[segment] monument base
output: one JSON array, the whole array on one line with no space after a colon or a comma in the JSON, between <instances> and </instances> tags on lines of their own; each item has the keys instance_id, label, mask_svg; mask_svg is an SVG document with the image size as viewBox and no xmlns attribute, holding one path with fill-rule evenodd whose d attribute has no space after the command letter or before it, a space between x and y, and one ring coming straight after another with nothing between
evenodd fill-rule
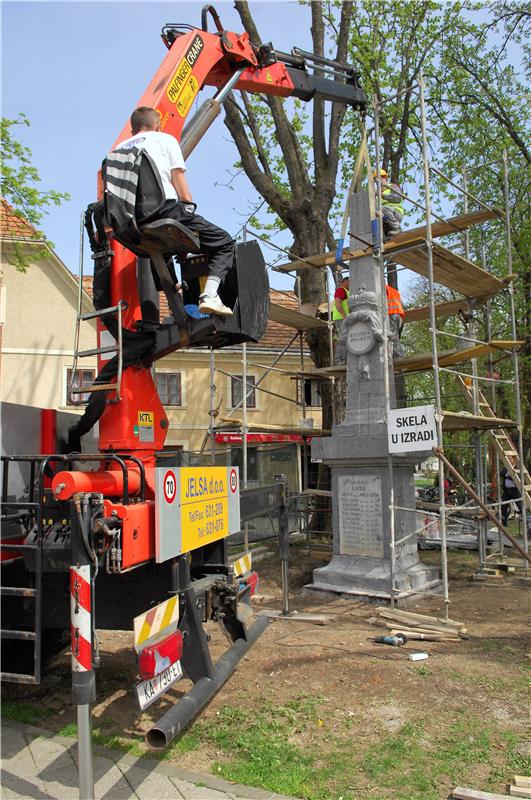
<instances>
[{"instance_id":1,"label":"monument base","mask_svg":"<svg viewBox=\"0 0 531 800\"><path fill-rule=\"evenodd\" d=\"M350 596L370 602L390 602L391 596L390 560L335 554L328 565L315 569L313 573L313 582L304 586L304 593L323 596L330 593L342 596ZM402 563L399 558L395 563L395 574L394 579L395 591L394 596L398 604L403 603L418 591L420 593L428 591L437 593L442 589L438 569L423 564L416 559L408 559L409 563Z\"/></svg>"}]
</instances>

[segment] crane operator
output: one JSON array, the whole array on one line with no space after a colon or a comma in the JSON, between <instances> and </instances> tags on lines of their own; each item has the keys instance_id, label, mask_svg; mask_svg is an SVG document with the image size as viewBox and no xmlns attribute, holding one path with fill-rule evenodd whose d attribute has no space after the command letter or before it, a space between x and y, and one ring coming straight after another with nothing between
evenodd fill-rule
<instances>
[{"instance_id":1,"label":"crane operator","mask_svg":"<svg viewBox=\"0 0 531 800\"><path fill-rule=\"evenodd\" d=\"M232 310L224 305L218 294L219 287L233 264L235 243L229 233L196 214L196 205L193 201L185 174L186 167L179 144L174 137L161 131L160 116L152 107L143 106L137 108L130 117L132 136L119 144L120 150L135 147L146 151L153 160L159 172L166 201L157 215L160 219L169 218L176 220L198 235L201 251L208 256L208 275L204 290L199 299L199 309L200 313L227 316L232 315Z\"/></svg>"}]
</instances>

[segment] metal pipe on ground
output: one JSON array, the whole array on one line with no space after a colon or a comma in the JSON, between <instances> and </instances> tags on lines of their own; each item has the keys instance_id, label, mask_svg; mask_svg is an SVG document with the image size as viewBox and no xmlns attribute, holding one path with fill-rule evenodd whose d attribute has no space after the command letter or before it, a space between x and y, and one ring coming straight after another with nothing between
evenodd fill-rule
<instances>
[{"instance_id":1,"label":"metal pipe on ground","mask_svg":"<svg viewBox=\"0 0 531 800\"><path fill-rule=\"evenodd\" d=\"M517 551L527 562L531 564L531 555L525 551L507 529L490 510L487 506L446 457L441 449L434 447L434 452L441 461L458 481L469 495L473 498L489 519L508 539Z\"/></svg>"},{"instance_id":2,"label":"metal pipe on ground","mask_svg":"<svg viewBox=\"0 0 531 800\"><path fill-rule=\"evenodd\" d=\"M147 732L146 737L147 744L154 749L163 749L169 745L174 738L180 734L191 721L213 697L233 673L237 664L267 627L270 621L267 617L258 617L249 632L247 640L239 639L233 644L216 663L214 675L212 679L204 677L197 681L189 692L174 706Z\"/></svg>"}]
</instances>

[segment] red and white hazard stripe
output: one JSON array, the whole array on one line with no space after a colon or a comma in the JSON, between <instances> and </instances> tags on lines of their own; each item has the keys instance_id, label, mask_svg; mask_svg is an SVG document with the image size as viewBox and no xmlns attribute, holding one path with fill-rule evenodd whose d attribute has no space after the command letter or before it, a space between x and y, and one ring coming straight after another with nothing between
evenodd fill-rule
<instances>
[{"instance_id":1,"label":"red and white hazard stripe","mask_svg":"<svg viewBox=\"0 0 531 800\"><path fill-rule=\"evenodd\" d=\"M70 567L71 630L72 670L78 672L90 671L92 667L92 635L91 612L91 600L90 565Z\"/></svg>"}]
</instances>

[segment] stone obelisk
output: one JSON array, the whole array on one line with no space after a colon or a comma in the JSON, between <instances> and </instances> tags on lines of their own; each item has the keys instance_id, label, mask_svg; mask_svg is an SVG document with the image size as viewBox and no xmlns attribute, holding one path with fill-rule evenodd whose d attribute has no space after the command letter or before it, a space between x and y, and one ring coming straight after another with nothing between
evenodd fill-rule
<instances>
[{"instance_id":1,"label":"stone obelisk","mask_svg":"<svg viewBox=\"0 0 531 800\"><path fill-rule=\"evenodd\" d=\"M350 282L349 313L344 324L347 353L347 388L346 413L343 423L334 426L330 437L312 440L312 458L330 464L332 475L333 554L330 564L313 571L313 582L306 587L310 592L328 592L385 601L391 597L390 521L390 487L384 375L384 345L389 348L389 384L391 407L395 407L395 389L391 342L384 343L383 310L387 313L387 300L382 295L379 260L371 253L350 263ZM395 542L401 542L395 549L394 576L395 598L398 602L412 590L438 590L438 570L422 565L417 554L414 477L414 466L429 454L417 453L393 456ZM351 206L351 231L365 243L372 240L368 193L361 192L353 196ZM353 239L353 249L360 248L359 240Z\"/></svg>"}]
</instances>

